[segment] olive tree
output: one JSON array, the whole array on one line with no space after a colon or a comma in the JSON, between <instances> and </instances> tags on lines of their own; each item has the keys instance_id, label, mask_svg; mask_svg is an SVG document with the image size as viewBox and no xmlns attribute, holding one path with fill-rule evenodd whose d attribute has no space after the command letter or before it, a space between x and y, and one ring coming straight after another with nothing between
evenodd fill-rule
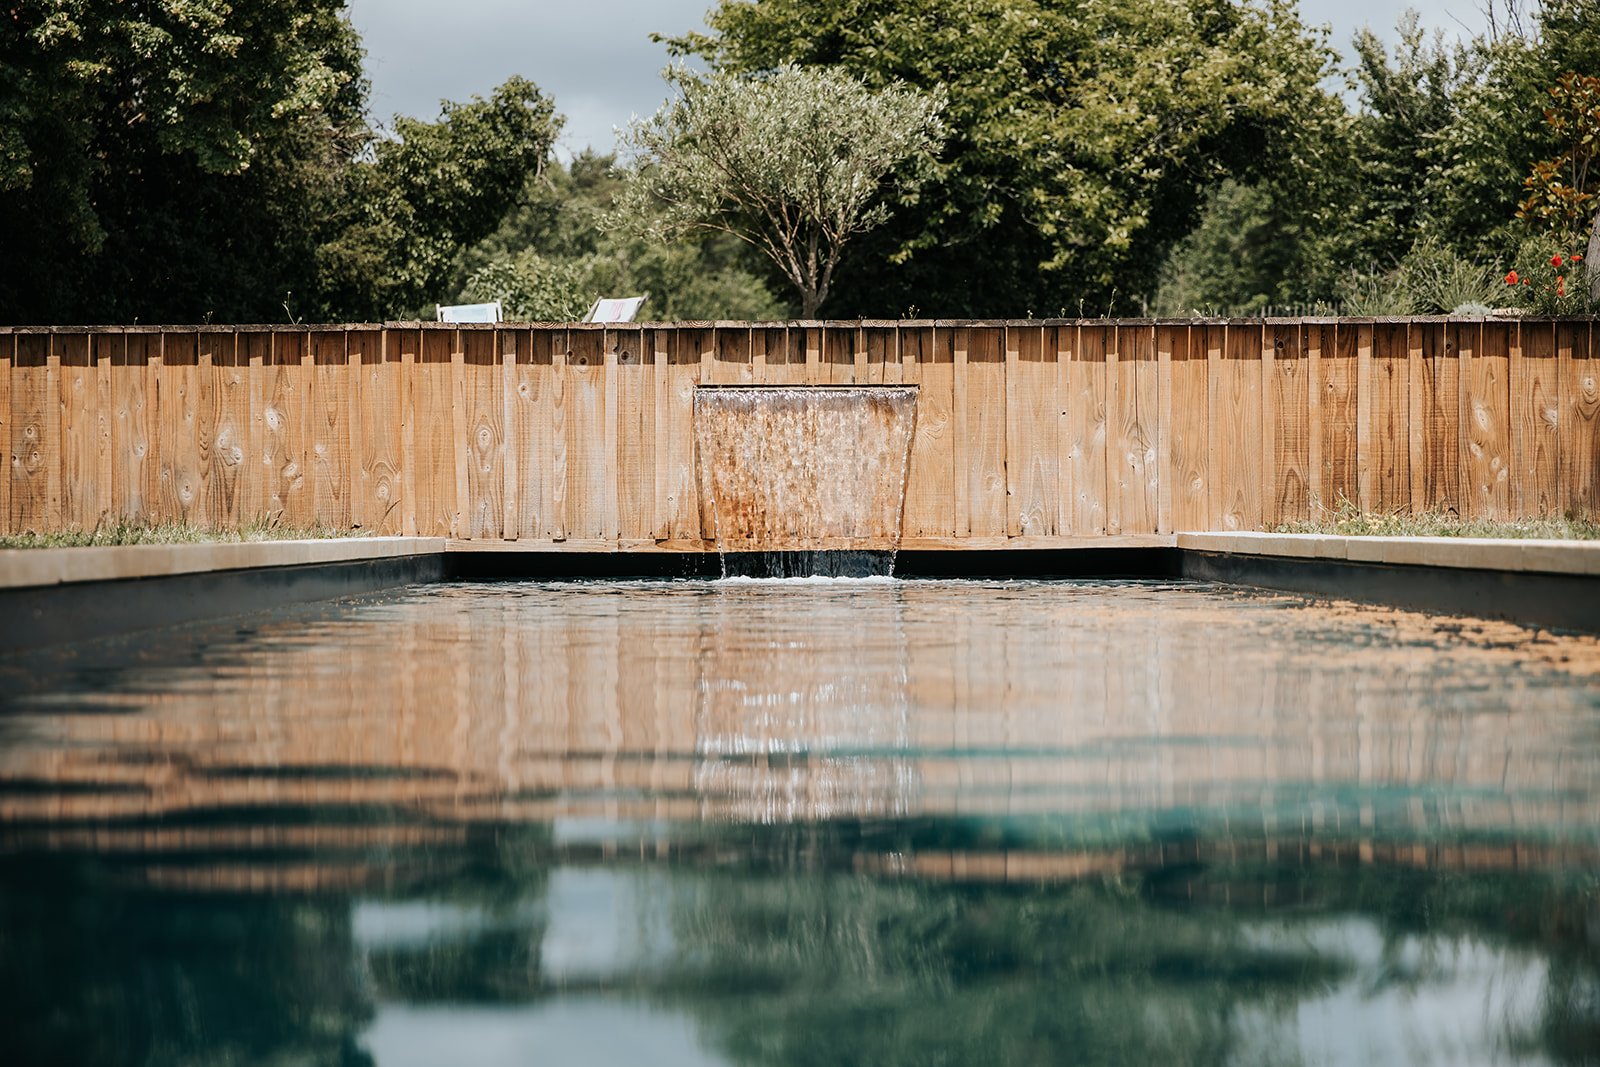
<instances>
[{"instance_id":1,"label":"olive tree","mask_svg":"<svg viewBox=\"0 0 1600 1067\"><path fill-rule=\"evenodd\" d=\"M814 318L828 293L841 252L850 239L886 221L890 210L878 194L898 168L902 195L926 171L943 139L943 90L926 93L894 83L876 92L839 70L784 65L760 74L696 73L677 66L664 74L678 92L651 118L633 122L622 138L632 157L615 210L606 217L606 225L667 241L702 231L725 231L751 244L769 257L799 292L803 318Z\"/></svg>"}]
</instances>

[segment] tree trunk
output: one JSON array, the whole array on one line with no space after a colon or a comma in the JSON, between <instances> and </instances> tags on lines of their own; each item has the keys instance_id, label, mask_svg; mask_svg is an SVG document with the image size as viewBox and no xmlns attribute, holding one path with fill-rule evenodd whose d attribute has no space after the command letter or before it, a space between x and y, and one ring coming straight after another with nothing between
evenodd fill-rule
<instances>
[{"instance_id":1,"label":"tree trunk","mask_svg":"<svg viewBox=\"0 0 1600 1067\"><path fill-rule=\"evenodd\" d=\"M816 288L810 287L801 289L802 304L801 319L808 320L814 320L817 316L817 311L820 301Z\"/></svg>"},{"instance_id":2,"label":"tree trunk","mask_svg":"<svg viewBox=\"0 0 1600 1067\"><path fill-rule=\"evenodd\" d=\"M1588 285L1588 293L1591 303L1600 304L1600 211L1597 211L1591 230L1591 234L1585 254L1586 277Z\"/></svg>"}]
</instances>

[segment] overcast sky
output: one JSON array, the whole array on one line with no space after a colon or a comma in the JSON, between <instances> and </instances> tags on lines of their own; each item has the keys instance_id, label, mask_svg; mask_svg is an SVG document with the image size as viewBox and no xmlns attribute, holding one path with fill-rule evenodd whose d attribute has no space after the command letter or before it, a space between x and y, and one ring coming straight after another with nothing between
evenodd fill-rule
<instances>
[{"instance_id":1,"label":"overcast sky","mask_svg":"<svg viewBox=\"0 0 1600 1067\"><path fill-rule=\"evenodd\" d=\"M607 152L615 147L613 127L626 125L631 116L652 114L667 94L658 72L669 62L664 48L649 41L651 31L674 35L702 27L709 0L395 0L350 0L351 15L368 51L367 72L372 82L372 109L383 118L398 112L431 119L437 115L440 99L463 101L475 94L485 96L512 74L522 74L551 94L567 121L559 149L564 157L588 145ZM1448 38L1480 32L1485 23L1480 0L1419 0L1410 4L1371 0L1299 0L1303 19L1312 24L1331 23L1334 43L1346 51L1351 36L1365 24L1392 41L1395 21L1407 6L1417 8L1426 27L1444 30Z\"/></svg>"}]
</instances>

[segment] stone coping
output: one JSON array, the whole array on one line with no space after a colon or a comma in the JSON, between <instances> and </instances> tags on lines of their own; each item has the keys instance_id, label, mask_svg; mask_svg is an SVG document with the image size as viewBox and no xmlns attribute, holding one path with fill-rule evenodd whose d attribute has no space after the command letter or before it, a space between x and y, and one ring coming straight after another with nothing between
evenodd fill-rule
<instances>
[{"instance_id":1,"label":"stone coping","mask_svg":"<svg viewBox=\"0 0 1600 1067\"><path fill-rule=\"evenodd\" d=\"M150 545L15 549L0 550L0 589L46 586L69 583L147 578L203 572L343 563L444 552L444 538L369 537L248 542L215 542Z\"/></svg>"},{"instance_id":2,"label":"stone coping","mask_svg":"<svg viewBox=\"0 0 1600 1067\"><path fill-rule=\"evenodd\" d=\"M1583 576L1600 576L1600 541L1426 537L1349 536L1240 532L1177 533L1176 545L1180 550L1428 567Z\"/></svg>"}]
</instances>

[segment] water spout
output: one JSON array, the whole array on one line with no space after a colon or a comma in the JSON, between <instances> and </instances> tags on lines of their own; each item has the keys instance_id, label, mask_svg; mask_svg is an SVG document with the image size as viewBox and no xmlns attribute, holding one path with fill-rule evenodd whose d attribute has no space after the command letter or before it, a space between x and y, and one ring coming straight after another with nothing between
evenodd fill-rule
<instances>
[{"instance_id":1,"label":"water spout","mask_svg":"<svg viewBox=\"0 0 1600 1067\"><path fill-rule=\"evenodd\" d=\"M760 577L853 576L891 573L900 542L907 469L915 422L916 386L808 387L711 387L697 387L694 398L694 424L702 509L701 530L716 543L725 571Z\"/></svg>"}]
</instances>

